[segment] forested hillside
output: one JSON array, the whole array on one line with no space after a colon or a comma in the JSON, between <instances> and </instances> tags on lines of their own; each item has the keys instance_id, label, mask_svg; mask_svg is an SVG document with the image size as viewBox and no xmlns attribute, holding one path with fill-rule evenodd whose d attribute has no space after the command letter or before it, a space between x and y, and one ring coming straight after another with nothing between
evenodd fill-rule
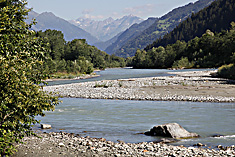
<instances>
[{"instance_id":1,"label":"forested hillside","mask_svg":"<svg viewBox=\"0 0 235 157\"><path fill-rule=\"evenodd\" d=\"M207 29L209 29L213 32L219 32L221 31L229 28L232 21L235 21L235 1L233 0L217 0L209 6L209 7L202 10L198 13L196 14L192 14L192 16L177 26L174 30L163 37L163 38L159 39L152 44L148 45L145 49L145 50L149 50L154 47L162 46L166 46L168 44L172 44L176 42L178 40L188 41L196 37L201 37L203 33L205 33Z\"/></svg>"},{"instance_id":2,"label":"forested hillside","mask_svg":"<svg viewBox=\"0 0 235 157\"><path fill-rule=\"evenodd\" d=\"M99 69L104 69L107 67L121 67L125 66L125 61L123 58L117 57L113 55L111 56L93 46L87 44L86 39L75 39L71 41L67 42L65 41L63 33L61 31L51 30L47 30L44 32L40 31L35 35L40 38L41 42L43 42L45 47L47 48L47 55L48 59L44 67L50 74L58 72L75 73L92 73L94 68Z\"/></svg>"},{"instance_id":3,"label":"forested hillside","mask_svg":"<svg viewBox=\"0 0 235 157\"><path fill-rule=\"evenodd\" d=\"M148 18L148 19L144 21L139 24L135 24L133 25L128 29L121 33L115 41L116 42L114 42L109 46L105 49L105 53L106 52L109 54L113 54L111 53L115 52L125 44L126 44L126 42L136 37L137 36L147 28L152 25L155 21L160 20L157 18Z\"/></svg>"},{"instance_id":4,"label":"forested hillside","mask_svg":"<svg viewBox=\"0 0 235 157\"><path fill-rule=\"evenodd\" d=\"M182 7L177 8L173 10L159 19L160 20L157 20L150 26L144 30L139 34L136 36L134 36L128 40L126 40L124 45L122 46L117 50L113 51L113 53L119 56L125 57L134 56L135 53L137 49L144 49L147 45L152 43L159 38L167 33L171 31L182 21L188 18L192 13L196 13L210 4L215 0L200 0L194 3L191 3Z\"/></svg>"},{"instance_id":5,"label":"forested hillside","mask_svg":"<svg viewBox=\"0 0 235 157\"><path fill-rule=\"evenodd\" d=\"M170 44L165 47L160 46L156 48L152 48L152 49L148 51L142 50L137 50L137 51L133 59L133 64L134 68L216 68L225 64L233 63L234 59L235 45L235 23L232 23L232 28L228 31L223 31L220 33L215 33L208 30L205 32L201 38L197 37L187 42L182 41L178 41L174 44Z\"/></svg>"},{"instance_id":6,"label":"forested hillside","mask_svg":"<svg viewBox=\"0 0 235 157\"><path fill-rule=\"evenodd\" d=\"M211 4L208 8L204 9L198 13L193 15L184 22L177 27L174 31L170 33L163 38L165 40L158 40L167 42L159 46L149 47L145 49L148 51L142 50L137 50L134 58L132 63L135 68L202 68L215 68L227 64L234 63L235 41L235 23L230 21L235 21L235 5L234 0L218 0ZM182 40L172 41L170 39L174 39L175 36L181 36L180 33L185 33L186 42ZM200 35L202 36L192 34L193 32L197 33L203 30L205 31ZM169 41L173 43L166 45L168 42L167 37L169 37ZM213 31L207 28L212 28ZM192 39L189 39L191 34ZM174 32L179 32L175 34Z\"/></svg>"}]
</instances>

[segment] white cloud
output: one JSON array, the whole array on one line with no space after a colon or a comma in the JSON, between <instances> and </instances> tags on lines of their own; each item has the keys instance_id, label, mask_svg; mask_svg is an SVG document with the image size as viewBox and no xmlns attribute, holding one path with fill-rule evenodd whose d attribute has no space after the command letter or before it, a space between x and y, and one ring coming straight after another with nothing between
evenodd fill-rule
<instances>
[{"instance_id":1,"label":"white cloud","mask_svg":"<svg viewBox=\"0 0 235 157\"><path fill-rule=\"evenodd\" d=\"M144 5L138 6L126 8L123 10L123 13L128 14L130 14L138 16L144 16L149 14L153 12L155 8L155 5L153 4L148 4Z\"/></svg>"},{"instance_id":2,"label":"white cloud","mask_svg":"<svg viewBox=\"0 0 235 157\"><path fill-rule=\"evenodd\" d=\"M105 17L103 15L99 15L95 16L87 14L86 14L82 17L84 18L93 19L97 20L95 19L103 19Z\"/></svg>"},{"instance_id":3,"label":"white cloud","mask_svg":"<svg viewBox=\"0 0 235 157\"><path fill-rule=\"evenodd\" d=\"M121 14L117 12L114 12L110 15L113 15L111 17L115 19L116 18L120 18L122 15Z\"/></svg>"},{"instance_id":4,"label":"white cloud","mask_svg":"<svg viewBox=\"0 0 235 157\"><path fill-rule=\"evenodd\" d=\"M93 12L95 10L93 9L84 9L82 12L82 14L89 14Z\"/></svg>"},{"instance_id":5,"label":"white cloud","mask_svg":"<svg viewBox=\"0 0 235 157\"><path fill-rule=\"evenodd\" d=\"M96 19L103 19L104 17L105 16L99 15L95 15L97 16L91 15L94 11L95 10L91 8L89 9L85 9L82 11L83 17L82 15L83 18Z\"/></svg>"}]
</instances>

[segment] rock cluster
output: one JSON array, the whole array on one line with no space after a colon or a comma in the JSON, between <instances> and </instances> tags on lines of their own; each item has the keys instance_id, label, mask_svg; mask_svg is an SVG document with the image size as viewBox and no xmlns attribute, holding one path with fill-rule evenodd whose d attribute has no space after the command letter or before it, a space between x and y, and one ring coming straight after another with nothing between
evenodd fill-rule
<instances>
[{"instance_id":1,"label":"rock cluster","mask_svg":"<svg viewBox=\"0 0 235 157\"><path fill-rule=\"evenodd\" d=\"M18 152L14 156L20 157L43 156L98 156L96 157L105 156L112 156L116 157L121 156L206 156L235 156L235 146L228 147L225 149L209 149L198 147L171 146L164 144L156 144L152 142L148 143L146 142L135 144L127 143L123 142L116 143L109 141L107 141L103 138L99 138L81 137L77 135L62 132L58 133L50 132L52 133L43 133L38 135L43 138L31 137L27 137L23 139L24 144L19 144L17 148Z\"/></svg>"}]
</instances>

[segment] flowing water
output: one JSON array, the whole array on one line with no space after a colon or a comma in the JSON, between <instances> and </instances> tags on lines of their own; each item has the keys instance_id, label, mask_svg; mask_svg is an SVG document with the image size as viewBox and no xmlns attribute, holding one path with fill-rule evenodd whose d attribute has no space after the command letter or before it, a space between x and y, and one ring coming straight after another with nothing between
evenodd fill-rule
<instances>
[{"instance_id":1,"label":"flowing water","mask_svg":"<svg viewBox=\"0 0 235 157\"><path fill-rule=\"evenodd\" d=\"M46 117L37 117L42 123L51 124L53 129L47 131L55 131L57 132L62 131L76 133L85 136L98 137L96 138L102 137L115 142L118 140L122 140L130 143L147 142L159 140L162 137L152 137L139 134L149 130L154 126L166 123L170 123L174 122L178 123L191 132L195 132L199 134L201 138L182 140L174 145L181 145L190 146L199 142L214 147L218 145L229 146L235 144L235 103L199 103L195 102L153 101L139 101L117 100L94 100L75 98L63 98L63 103L57 106L54 112L46 112ZM101 77L81 81L86 81L108 79L160 76L167 75L168 70L159 70L109 69L101 72L100 71ZM216 138L210 136L217 134L225 135L224 137ZM57 83L52 82L51 84L57 84L72 83L70 82L56 82Z\"/></svg>"},{"instance_id":2,"label":"flowing water","mask_svg":"<svg viewBox=\"0 0 235 157\"><path fill-rule=\"evenodd\" d=\"M150 130L153 126L162 124L175 122L180 124L189 131L198 133L202 138L183 140L175 144L189 146L199 142L211 146L222 145L227 146L235 144L235 104L229 103L208 103L186 102L176 102L170 101L166 102L158 101L139 101L117 100L101 100L93 99L93 100L74 98L63 98L63 103L57 106L55 112L46 112L46 117L39 117L42 121L42 123L51 124L53 128L49 131L63 131L77 133L86 136L97 137L102 137L112 141L122 140L126 142L135 143L147 141L155 141L160 139L162 137L154 137L146 136L142 134L137 134ZM214 138L210 136L220 134L227 136L223 138Z\"/></svg>"},{"instance_id":3,"label":"flowing water","mask_svg":"<svg viewBox=\"0 0 235 157\"><path fill-rule=\"evenodd\" d=\"M168 74L168 72L187 71L199 71L208 70L206 69L190 69L176 70L158 69L140 69L122 68L111 68L113 69L108 69L101 71L97 71L96 74L101 76L99 77L92 78L88 79L72 80L62 80L58 81L48 82L48 85L53 85L66 84L82 82L95 81L104 80L108 80L125 79L134 78L149 77L168 76L172 74Z\"/></svg>"}]
</instances>

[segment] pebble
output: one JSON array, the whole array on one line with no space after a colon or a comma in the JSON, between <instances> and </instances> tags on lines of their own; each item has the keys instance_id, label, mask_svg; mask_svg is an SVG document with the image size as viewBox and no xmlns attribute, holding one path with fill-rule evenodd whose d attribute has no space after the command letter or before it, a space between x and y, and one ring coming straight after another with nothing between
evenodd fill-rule
<instances>
[{"instance_id":1,"label":"pebble","mask_svg":"<svg viewBox=\"0 0 235 157\"><path fill-rule=\"evenodd\" d=\"M235 150L234 146L228 147L225 149L216 150L212 149L192 147L175 146L150 142L149 143L145 142L139 143L133 144L135 143L113 143L113 145L109 145L110 141L102 140L96 138L78 137L74 137L74 134L62 132L58 133L53 132L49 133L42 133L38 134L41 138L29 137L25 137L22 142L26 142L21 144L17 147L18 151L14 156L21 156L20 154L24 154L22 156L47 156L49 152L51 156L109 156L138 156L198 156L235 156ZM55 147L55 143L59 143L59 147ZM33 145L35 144L39 145L36 147ZM91 145L87 146L87 144L88 143Z\"/></svg>"}]
</instances>

